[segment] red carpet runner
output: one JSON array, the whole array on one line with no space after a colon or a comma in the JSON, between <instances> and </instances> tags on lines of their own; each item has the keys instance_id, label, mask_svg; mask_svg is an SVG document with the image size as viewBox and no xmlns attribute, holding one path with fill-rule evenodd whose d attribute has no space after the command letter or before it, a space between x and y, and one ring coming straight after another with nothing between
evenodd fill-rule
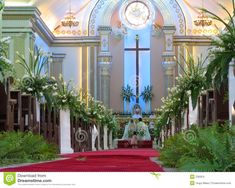
<instances>
[{"instance_id":1,"label":"red carpet runner","mask_svg":"<svg viewBox=\"0 0 235 188\"><path fill-rule=\"evenodd\" d=\"M64 159L50 162L42 163L19 167L13 168L9 168L0 170L0 171L15 172L161 172L164 170L154 162L150 161L149 157L156 157L160 155L156 150L150 149L118 149L116 150L112 150L92 152L77 153L73 154L65 155L61 156L66 158Z\"/></svg>"}]
</instances>

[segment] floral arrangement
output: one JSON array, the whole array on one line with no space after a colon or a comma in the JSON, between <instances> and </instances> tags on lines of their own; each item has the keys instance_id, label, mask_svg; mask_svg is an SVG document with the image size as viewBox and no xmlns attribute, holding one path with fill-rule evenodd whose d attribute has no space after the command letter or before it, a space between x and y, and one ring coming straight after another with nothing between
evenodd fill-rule
<instances>
[{"instance_id":1,"label":"floral arrangement","mask_svg":"<svg viewBox=\"0 0 235 188\"><path fill-rule=\"evenodd\" d=\"M189 101L190 96L192 100L192 104L193 108L195 108L197 104L197 99L201 92L207 88L207 83L204 77L205 75L205 67L204 69L205 59L203 62L201 58L198 58L198 60L196 63L192 57L192 56L188 55L188 57L187 62L185 59L185 68L182 67L182 63L177 62L180 65L184 73L184 74L175 79L178 81L176 86L169 90L169 94L167 98L162 98L163 105L162 105L160 109L158 109L159 116L157 116L156 122L157 128L162 127L166 125L168 121L172 118L180 119L182 115L188 107Z\"/></svg>"},{"instance_id":2,"label":"floral arrangement","mask_svg":"<svg viewBox=\"0 0 235 188\"><path fill-rule=\"evenodd\" d=\"M21 79L17 79L16 87L21 90L21 91L26 93L31 94L36 97L37 97L38 100L41 100L43 96L47 96L52 90L56 90L56 82L54 81L44 74L42 77L43 72L45 67L48 63L48 56L44 54L44 52L36 46L35 45L34 51L30 51L30 60L31 61L27 62L24 56L18 53L17 54L19 58L17 62L23 69L25 73L25 74Z\"/></svg>"},{"instance_id":3,"label":"floral arrangement","mask_svg":"<svg viewBox=\"0 0 235 188\"><path fill-rule=\"evenodd\" d=\"M86 93L82 93L82 91L78 92L75 92L73 86L68 87L73 89L71 90L64 89L64 91L71 91L66 94L64 93L56 94L64 101L58 102L58 100L57 99L57 104L65 104L66 102L66 107L70 109L72 116L76 117L77 118L81 118L83 121L88 123L91 122L99 124L103 126L107 126L107 127L115 132L118 126L118 124L116 118L113 114L112 111L106 108L101 101L96 100L88 94ZM64 81L60 81L61 83Z\"/></svg>"},{"instance_id":4,"label":"floral arrangement","mask_svg":"<svg viewBox=\"0 0 235 188\"><path fill-rule=\"evenodd\" d=\"M141 94L140 96L142 97L145 102L146 103L152 100L152 99L154 95L153 94L153 90L152 92L153 87L151 86L146 86L145 85L144 90Z\"/></svg>"},{"instance_id":5,"label":"floral arrangement","mask_svg":"<svg viewBox=\"0 0 235 188\"><path fill-rule=\"evenodd\" d=\"M124 101L131 102L132 98L136 95L133 94L133 89L129 86L131 85L127 85L125 88L123 85L121 92L121 96L123 100Z\"/></svg>"},{"instance_id":6,"label":"floral arrangement","mask_svg":"<svg viewBox=\"0 0 235 188\"><path fill-rule=\"evenodd\" d=\"M211 16L211 18L222 23L225 27L225 28L218 36L212 37L212 43L213 47L210 52L210 56L211 60L207 68L206 77L208 81L208 83L211 83L218 88L220 88L221 84L227 82L227 78L229 66L230 61L235 57L235 5L235 1L231 0L232 2L233 13L231 15L229 12L222 4L219 4L219 6L228 17L228 23L223 19L214 13L206 9L202 8L201 10L205 12Z\"/></svg>"},{"instance_id":7,"label":"floral arrangement","mask_svg":"<svg viewBox=\"0 0 235 188\"><path fill-rule=\"evenodd\" d=\"M55 99L54 100L54 105L60 109L67 110L65 109L70 109L74 104L77 100L75 89L73 86L71 81L67 82L65 82L61 74L59 77L59 78L55 92L54 91L53 95Z\"/></svg>"},{"instance_id":8,"label":"floral arrangement","mask_svg":"<svg viewBox=\"0 0 235 188\"><path fill-rule=\"evenodd\" d=\"M13 68L11 62L5 57L7 57L6 50L9 43L10 39L11 38L8 37L0 39L0 83L1 83L5 84L6 80L8 77L13 75L13 71L12 70Z\"/></svg>"}]
</instances>

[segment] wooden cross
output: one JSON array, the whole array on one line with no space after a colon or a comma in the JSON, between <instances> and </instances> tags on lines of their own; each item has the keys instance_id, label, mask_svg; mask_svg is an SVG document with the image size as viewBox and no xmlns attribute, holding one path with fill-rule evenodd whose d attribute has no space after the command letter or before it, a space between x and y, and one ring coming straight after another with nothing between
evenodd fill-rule
<instances>
[{"instance_id":1,"label":"wooden cross","mask_svg":"<svg viewBox=\"0 0 235 188\"><path fill-rule=\"evenodd\" d=\"M134 48L125 48L125 51L135 51L136 53L136 102L138 105L139 101L139 77L140 77L139 72L139 52L142 51L148 51L151 49L149 48L140 48L139 45L139 35L137 34L135 39L136 41L136 47Z\"/></svg>"}]
</instances>

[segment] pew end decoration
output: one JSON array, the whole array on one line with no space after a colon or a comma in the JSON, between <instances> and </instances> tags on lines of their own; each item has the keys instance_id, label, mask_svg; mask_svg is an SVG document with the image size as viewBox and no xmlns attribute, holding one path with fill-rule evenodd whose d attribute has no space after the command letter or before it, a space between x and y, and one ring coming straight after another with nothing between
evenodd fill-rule
<instances>
[{"instance_id":1,"label":"pew end decoration","mask_svg":"<svg viewBox=\"0 0 235 188\"><path fill-rule=\"evenodd\" d=\"M29 52L30 56L30 60L28 63L25 58L25 57L17 52L19 59L17 62L23 68L24 72L25 73L21 79L17 79L16 83L16 87L21 90L21 91L34 96L40 101L44 97L46 98L47 102L52 103L49 96L52 92L52 91L56 90L57 83L52 79L47 76L46 67L48 65L48 61L49 57L40 49L36 46L35 46L33 51Z\"/></svg>"}]
</instances>

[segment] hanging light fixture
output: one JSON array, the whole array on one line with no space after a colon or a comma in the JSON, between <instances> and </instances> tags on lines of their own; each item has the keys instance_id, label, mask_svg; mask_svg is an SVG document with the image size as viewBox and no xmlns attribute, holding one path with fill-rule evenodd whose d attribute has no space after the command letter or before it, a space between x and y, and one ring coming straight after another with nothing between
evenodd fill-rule
<instances>
[{"instance_id":1,"label":"hanging light fixture","mask_svg":"<svg viewBox=\"0 0 235 188\"><path fill-rule=\"evenodd\" d=\"M71 0L69 0L69 11L67 11L66 15L64 17L61 21L61 25L64 27L71 27L69 28L73 27L77 27L79 24L79 22L74 15L74 13L71 9Z\"/></svg>"},{"instance_id":2,"label":"hanging light fixture","mask_svg":"<svg viewBox=\"0 0 235 188\"><path fill-rule=\"evenodd\" d=\"M194 23L196 26L200 26L204 27L211 26L212 24L212 20L207 17L209 16L205 16L207 15L202 11L201 10L196 20L194 20ZM202 8L204 8L204 1L202 0Z\"/></svg>"}]
</instances>

